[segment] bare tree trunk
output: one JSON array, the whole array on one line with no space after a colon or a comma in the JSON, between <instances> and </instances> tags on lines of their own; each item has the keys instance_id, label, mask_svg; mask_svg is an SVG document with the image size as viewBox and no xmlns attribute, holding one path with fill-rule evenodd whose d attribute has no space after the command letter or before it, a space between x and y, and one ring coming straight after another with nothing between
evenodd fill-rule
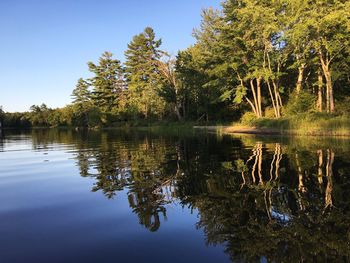
<instances>
[{"instance_id":1,"label":"bare tree trunk","mask_svg":"<svg viewBox=\"0 0 350 263\"><path fill-rule=\"evenodd\" d=\"M262 105L261 89L261 77L260 77L256 79L257 85L257 93L258 109L260 117L262 117L262 107L261 103Z\"/></svg>"},{"instance_id":2,"label":"bare tree trunk","mask_svg":"<svg viewBox=\"0 0 350 263\"><path fill-rule=\"evenodd\" d=\"M251 100L246 96L244 96L244 98L248 103L252 109L252 110L258 119L262 117L261 98L261 78L260 78L258 79L257 80L257 91L255 90L254 79L251 79L250 82L250 87L253 97L253 101ZM244 82L239 73L237 71L237 76L240 81L240 83L241 87L245 87Z\"/></svg>"},{"instance_id":3,"label":"bare tree trunk","mask_svg":"<svg viewBox=\"0 0 350 263\"><path fill-rule=\"evenodd\" d=\"M276 105L277 116L275 117L280 118L281 116L281 110L282 104L280 104L281 101L279 92L279 88L275 81L273 79L272 81L274 88L274 93L275 97Z\"/></svg>"},{"instance_id":4,"label":"bare tree trunk","mask_svg":"<svg viewBox=\"0 0 350 263\"><path fill-rule=\"evenodd\" d=\"M270 78L267 78L267 83L269 87L269 90L271 98L275 113L275 117L280 119L281 115L282 101L281 97L279 93L279 86L278 81L275 80L277 79L271 78L271 81L273 86L273 96L271 86L269 82ZM266 61L267 63L268 69L270 73L272 76L276 75L272 68L269 52L265 49L264 54L264 67L266 70ZM280 65L278 65L277 70L277 75L280 71Z\"/></svg>"},{"instance_id":5,"label":"bare tree trunk","mask_svg":"<svg viewBox=\"0 0 350 263\"><path fill-rule=\"evenodd\" d=\"M269 80L267 80L268 87L270 96L272 103L275 115L276 119L278 115L278 114L275 101L274 98L271 87Z\"/></svg>"},{"instance_id":6,"label":"bare tree trunk","mask_svg":"<svg viewBox=\"0 0 350 263\"><path fill-rule=\"evenodd\" d=\"M254 81L252 78L250 81L250 85L254 100L254 105L255 111L257 118L261 118L262 116L260 109L261 109L261 104L259 104L258 95L257 97L257 92L261 94L261 90L260 92L258 87L257 86L257 91L256 91L254 83Z\"/></svg>"},{"instance_id":7,"label":"bare tree trunk","mask_svg":"<svg viewBox=\"0 0 350 263\"><path fill-rule=\"evenodd\" d=\"M279 93L279 89L277 83L273 80L271 80L273 87L273 91L272 93L272 88L269 80L268 78L267 83L268 87L270 96L274 110L275 116L276 118L280 118L281 116L282 101Z\"/></svg>"},{"instance_id":8,"label":"bare tree trunk","mask_svg":"<svg viewBox=\"0 0 350 263\"><path fill-rule=\"evenodd\" d=\"M329 109L330 113L334 113L335 109L334 102L333 85L332 84L331 73L329 72L328 71L326 79L327 83L326 86L327 84L327 90L329 90Z\"/></svg>"},{"instance_id":9,"label":"bare tree trunk","mask_svg":"<svg viewBox=\"0 0 350 263\"><path fill-rule=\"evenodd\" d=\"M325 60L322 53L320 53L319 58L320 56L320 60L322 67L323 73L325 77L326 81L326 85L327 95L326 99L327 103L327 112L330 113L334 113L335 106L334 105L333 85L332 80L332 76L331 71L329 67L330 62Z\"/></svg>"},{"instance_id":10,"label":"bare tree trunk","mask_svg":"<svg viewBox=\"0 0 350 263\"><path fill-rule=\"evenodd\" d=\"M157 61L157 65L160 72L167 80L169 85L172 87L175 93L175 98L174 102L175 104L174 111L179 121L182 121L182 116L180 110L181 107L183 103L181 101L179 94L181 87L181 83L178 81L175 70L175 60L171 59L169 55L167 55L169 59L165 62L159 61Z\"/></svg>"},{"instance_id":11,"label":"bare tree trunk","mask_svg":"<svg viewBox=\"0 0 350 263\"><path fill-rule=\"evenodd\" d=\"M321 72L319 69L318 74L318 94L317 107L319 111L319 112L323 112L323 77Z\"/></svg>"},{"instance_id":12,"label":"bare tree trunk","mask_svg":"<svg viewBox=\"0 0 350 263\"><path fill-rule=\"evenodd\" d=\"M254 105L252 101L251 103L251 100L249 98L245 97L246 100L252 109L255 115L258 117L258 115L257 110L256 110Z\"/></svg>"},{"instance_id":13,"label":"bare tree trunk","mask_svg":"<svg viewBox=\"0 0 350 263\"><path fill-rule=\"evenodd\" d=\"M299 67L299 71L297 83L296 88L297 94L301 94L300 93L302 89L302 86L304 77L304 73L306 64L304 63L302 63Z\"/></svg>"}]
</instances>

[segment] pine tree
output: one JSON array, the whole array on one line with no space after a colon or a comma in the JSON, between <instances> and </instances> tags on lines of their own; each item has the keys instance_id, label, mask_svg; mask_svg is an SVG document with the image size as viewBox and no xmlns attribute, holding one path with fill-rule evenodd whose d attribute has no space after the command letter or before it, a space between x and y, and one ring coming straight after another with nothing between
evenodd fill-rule
<instances>
[{"instance_id":1,"label":"pine tree","mask_svg":"<svg viewBox=\"0 0 350 263\"><path fill-rule=\"evenodd\" d=\"M91 62L88 63L89 70L96 75L90 79L93 89L91 97L96 105L102 113L110 113L115 110L118 105L118 100L120 95L125 88L123 69L119 60L113 58L113 54L109 52L104 52L99 60L99 64L95 64Z\"/></svg>"},{"instance_id":2,"label":"pine tree","mask_svg":"<svg viewBox=\"0 0 350 263\"><path fill-rule=\"evenodd\" d=\"M80 78L75 88L72 93L74 110L77 124L80 125L85 126L89 126L89 112L92 107L91 97L91 93L89 89L90 85L87 81L81 78Z\"/></svg>"},{"instance_id":3,"label":"pine tree","mask_svg":"<svg viewBox=\"0 0 350 263\"><path fill-rule=\"evenodd\" d=\"M73 101L74 104L83 104L90 101L91 94L89 90L89 88L90 84L85 80L82 78L80 78L75 88L72 93Z\"/></svg>"},{"instance_id":4,"label":"pine tree","mask_svg":"<svg viewBox=\"0 0 350 263\"><path fill-rule=\"evenodd\" d=\"M159 80L160 76L158 68L158 62L163 52L159 48L161 44L161 39L156 39L156 38L153 28L147 27L141 34L134 36L132 40L128 45L128 49L125 53L126 59L126 74L128 83L129 97L129 102L130 106L143 115L146 119L151 116L149 115L161 117L163 113L165 105L164 101L159 95Z\"/></svg>"}]
</instances>

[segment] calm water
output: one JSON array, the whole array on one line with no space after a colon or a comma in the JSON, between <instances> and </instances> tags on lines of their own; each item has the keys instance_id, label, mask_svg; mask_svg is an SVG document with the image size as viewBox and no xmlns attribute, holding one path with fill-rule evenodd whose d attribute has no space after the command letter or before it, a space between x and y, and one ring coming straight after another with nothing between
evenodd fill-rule
<instances>
[{"instance_id":1,"label":"calm water","mask_svg":"<svg viewBox=\"0 0 350 263\"><path fill-rule=\"evenodd\" d=\"M122 132L118 131L102 132L51 131L39 130L23 132L7 131L0 136L0 262L211 262L346 262L350 260L350 144L348 140L285 138L267 138L222 136L200 132L179 133Z\"/></svg>"}]
</instances>

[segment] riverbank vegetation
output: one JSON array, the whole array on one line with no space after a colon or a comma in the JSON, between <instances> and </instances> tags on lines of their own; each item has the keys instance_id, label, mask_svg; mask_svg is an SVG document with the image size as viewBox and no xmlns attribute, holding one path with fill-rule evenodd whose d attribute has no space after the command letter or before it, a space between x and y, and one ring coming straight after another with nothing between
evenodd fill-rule
<instances>
[{"instance_id":1,"label":"riverbank vegetation","mask_svg":"<svg viewBox=\"0 0 350 263\"><path fill-rule=\"evenodd\" d=\"M254 133L277 134L302 135L312 135L319 136L317 135L336 136L350 136L350 118L345 115L332 115L324 113L305 113L303 114L298 114L294 116L287 116L276 119L263 118L257 119L244 119L238 124L236 124L224 129L224 132L231 133Z\"/></svg>"},{"instance_id":2,"label":"riverbank vegetation","mask_svg":"<svg viewBox=\"0 0 350 263\"><path fill-rule=\"evenodd\" d=\"M162 49L162 42L150 26L131 40L125 53L125 62L113 57L113 53L107 52L103 53L98 62L88 62L88 70L92 73L89 79L79 79L72 93L72 103L60 109L51 109L44 105L31 107L28 113L2 113L4 126L20 127L41 126L117 127L123 125L139 125L165 121L196 122L241 121L241 123L262 127L292 130L338 130L349 130L350 96L350 2L345 0L314 1L292 0L270 1L236 0L225 0L220 10L209 9L203 10L201 26L194 31L195 44L180 52L174 57Z\"/></svg>"}]
</instances>

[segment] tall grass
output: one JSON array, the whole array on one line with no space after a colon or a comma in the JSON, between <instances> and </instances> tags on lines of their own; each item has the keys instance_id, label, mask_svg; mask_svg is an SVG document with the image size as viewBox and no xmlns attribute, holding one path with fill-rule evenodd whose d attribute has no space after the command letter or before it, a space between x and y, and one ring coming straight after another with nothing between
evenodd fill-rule
<instances>
[{"instance_id":1,"label":"tall grass","mask_svg":"<svg viewBox=\"0 0 350 263\"><path fill-rule=\"evenodd\" d=\"M322 135L345 136L350 136L350 117L345 115L337 116L328 114L316 113L306 113L302 114L297 114L292 116L284 117L279 119L275 119L265 118L246 121L243 121L242 124L252 127L267 129L279 130L282 133L288 134L309 135Z\"/></svg>"}]
</instances>

